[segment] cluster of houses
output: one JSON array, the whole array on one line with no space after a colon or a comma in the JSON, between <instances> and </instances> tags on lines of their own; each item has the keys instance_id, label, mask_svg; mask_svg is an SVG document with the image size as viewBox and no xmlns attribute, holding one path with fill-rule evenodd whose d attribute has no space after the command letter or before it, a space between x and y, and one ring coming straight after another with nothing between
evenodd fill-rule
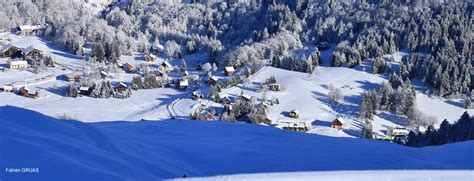
<instances>
[{"instance_id":1,"label":"cluster of houses","mask_svg":"<svg viewBox=\"0 0 474 181\"><path fill-rule=\"evenodd\" d=\"M281 122L280 120L280 124L278 127L285 130L289 130L303 132L307 132L307 131L312 129L312 126L311 121L305 121L301 122L293 121L285 121ZM343 118L339 117L337 117L330 123L331 128L341 129L345 126L346 122ZM300 111L296 109L294 109L288 113L288 117L295 119L298 119L300 116Z\"/></svg>"},{"instance_id":2,"label":"cluster of houses","mask_svg":"<svg viewBox=\"0 0 474 181\"><path fill-rule=\"evenodd\" d=\"M18 86L14 84L10 84L8 85L4 85L4 86L0 88L1 91L6 92L16 93L16 94L31 98L35 99L38 98L39 98L40 92L37 90L31 90L26 86Z\"/></svg>"},{"instance_id":3,"label":"cluster of houses","mask_svg":"<svg viewBox=\"0 0 474 181\"><path fill-rule=\"evenodd\" d=\"M44 57L44 52L41 50L37 48L31 46L26 48L21 48L12 44L8 44L3 46L0 50L0 58L10 58L7 62L8 68L11 70L23 70L28 68L30 64L33 64L37 60Z\"/></svg>"}]
</instances>

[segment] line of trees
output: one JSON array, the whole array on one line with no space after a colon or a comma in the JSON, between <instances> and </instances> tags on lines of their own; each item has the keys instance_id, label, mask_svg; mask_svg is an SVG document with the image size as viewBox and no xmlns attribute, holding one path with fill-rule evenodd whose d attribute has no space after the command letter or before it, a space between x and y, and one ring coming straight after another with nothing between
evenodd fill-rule
<instances>
[{"instance_id":1,"label":"line of trees","mask_svg":"<svg viewBox=\"0 0 474 181\"><path fill-rule=\"evenodd\" d=\"M414 147L419 147L435 145L440 145L448 143L460 142L463 141L474 140L474 117L470 116L467 112L464 112L462 116L455 123L451 124L446 120L441 123L439 129L436 129L432 126L428 126L425 131L411 131L408 136L408 141L406 145Z\"/></svg>"}]
</instances>

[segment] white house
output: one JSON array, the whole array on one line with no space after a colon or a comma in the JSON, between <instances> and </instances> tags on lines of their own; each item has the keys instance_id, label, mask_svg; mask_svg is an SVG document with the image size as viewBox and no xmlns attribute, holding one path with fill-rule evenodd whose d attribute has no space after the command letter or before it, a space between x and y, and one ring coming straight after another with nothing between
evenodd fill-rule
<instances>
[{"instance_id":1,"label":"white house","mask_svg":"<svg viewBox=\"0 0 474 181\"><path fill-rule=\"evenodd\" d=\"M20 61L11 61L11 60L6 63L9 65L9 69L14 70L23 70L28 68L28 64L27 61L22 60Z\"/></svg>"}]
</instances>

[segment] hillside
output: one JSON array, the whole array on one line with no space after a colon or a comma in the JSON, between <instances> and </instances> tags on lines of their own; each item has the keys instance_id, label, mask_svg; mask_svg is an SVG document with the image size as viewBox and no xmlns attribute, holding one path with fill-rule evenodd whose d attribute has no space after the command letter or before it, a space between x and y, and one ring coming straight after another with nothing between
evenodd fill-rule
<instances>
[{"instance_id":1,"label":"hillside","mask_svg":"<svg viewBox=\"0 0 474 181\"><path fill-rule=\"evenodd\" d=\"M474 169L473 153L474 142L465 142L434 147L416 148L405 147L390 143L363 139L337 138L283 131L278 129L255 125L220 122L187 121L183 120L127 122L85 123L76 121L59 120L32 111L10 106L2 106L0 110L0 161L0 168L39 168L41 172L21 174L0 172L0 179L5 180L131 180L146 180L181 177L185 174L189 177L245 173L313 171L350 170L395 170L436 169L445 170Z\"/></svg>"}]
</instances>

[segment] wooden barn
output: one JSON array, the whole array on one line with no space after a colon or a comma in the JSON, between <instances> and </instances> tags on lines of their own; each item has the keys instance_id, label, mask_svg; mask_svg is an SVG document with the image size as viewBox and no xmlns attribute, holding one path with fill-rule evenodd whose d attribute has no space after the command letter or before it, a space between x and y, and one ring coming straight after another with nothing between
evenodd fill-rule
<instances>
[{"instance_id":1,"label":"wooden barn","mask_svg":"<svg viewBox=\"0 0 474 181\"><path fill-rule=\"evenodd\" d=\"M295 118L295 119L299 118L300 114L299 110L295 109L293 110L290 112L289 112L288 116L291 118Z\"/></svg>"},{"instance_id":2,"label":"wooden barn","mask_svg":"<svg viewBox=\"0 0 474 181\"><path fill-rule=\"evenodd\" d=\"M21 48L20 48L16 46L11 44L6 44L8 45L3 46L1 50L0 51L0 58L18 58L22 57L22 52Z\"/></svg>"},{"instance_id":3,"label":"wooden barn","mask_svg":"<svg viewBox=\"0 0 474 181\"><path fill-rule=\"evenodd\" d=\"M233 75L235 72L235 71L234 67L230 66L226 67L224 69L224 74L227 76Z\"/></svg>"},{"instance_id":4,"label":"wooden barn","mask_svg":"<svg viewBox=\"0 0 474 181\"><path fill-rule=\"evenodd\" d=\"M343 128L344 124L345 124L345 120L343 118L339 117L335 119L331 122L331 126L332 128L336 128L340 129Z\"/></svg>"},{"instance_id":5,"label":"wooden barn","mask_svg":"<svg viewBox=\"0 0 474 181\"><path fill-rule=\"evenodd\" d=\"M69 73L71 74L67 74L66 77L68 82L70 83L79 82L81 77L79 77L81 76L74 73Z\"/></svg>"},{"instance_id":6,"label":"wooden barn","mask_svg":"<svg viewBox=\"0 0 474 181\"><path fill-rule=\"evenodd\" d=\"M253 97L247 94L242 94L241 96L242 100L246 101L250 101L251 99Z\"/></svg>"},{"instance_id":7,"label":"wooden barn","mask_svg":"<svg viewBox=\"0 0 474 181\"><path fill-rule=\"evenodd\" d=\"M162 64L161 65L167 70L165 71L169 71L168 72L173 70L173 68L171 64L167 61L165 59L165 62L164 60Z\"/></svg>"},{"instance_id":8,"label":"wooden barn","mask_svg":"<svg viewBox=\"0 0 474 181\"><path fill-rule=\"evenodd\" d=\"M209 78L207 82L208 83L212 85L216 84L218 80L218 77L214 76L213 76L209 77Z\"/></svg>"}]
</instances>

